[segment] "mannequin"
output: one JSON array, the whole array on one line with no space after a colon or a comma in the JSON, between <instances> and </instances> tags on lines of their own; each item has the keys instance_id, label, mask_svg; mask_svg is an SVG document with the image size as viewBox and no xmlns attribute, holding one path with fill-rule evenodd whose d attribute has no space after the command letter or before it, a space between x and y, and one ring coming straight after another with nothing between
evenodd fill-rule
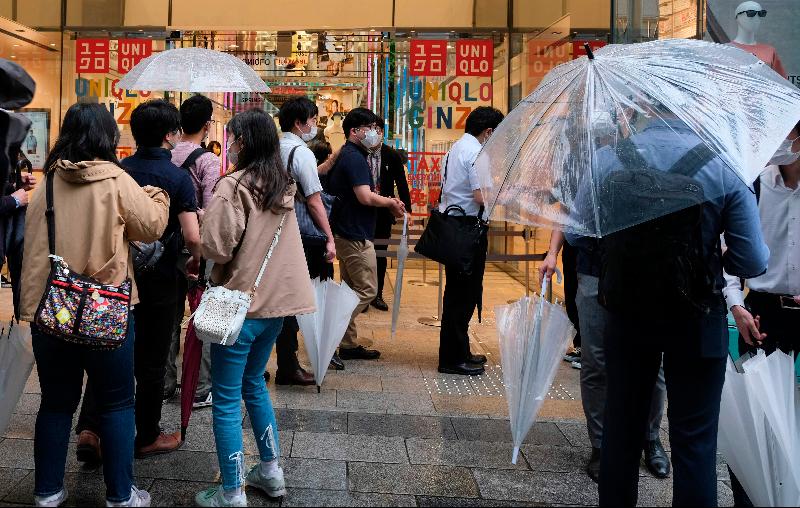
<instances>
[{"instance_id":1,"label":"mannequin","mask_svg":"<svg viewBox=\"0 0 800 508\"><path fill-rule=\"evenodd\" d=\"M334 152L340 149L346 141L342 125L342 118L341 113L334 113L332 118L327 127L325 128L324 133L326 139L331 146Z\"/></svg>"},{"instance_id":2,"label":"mannequin","mask_svg":"<svg viewBox=\"0 0 800 508\"><path fill-rule=\"evenodd\" d=\"M783 77L787 79L787 74L777 53L774 47L766 44L760 44L756 42L756 36L761 24L767 13L758 2L752 1L746 1L739 4L734 13L737 21L738 29L736 37L729 43L752 54L769 65L774 70Z\"/></svg>"}]
</instances>

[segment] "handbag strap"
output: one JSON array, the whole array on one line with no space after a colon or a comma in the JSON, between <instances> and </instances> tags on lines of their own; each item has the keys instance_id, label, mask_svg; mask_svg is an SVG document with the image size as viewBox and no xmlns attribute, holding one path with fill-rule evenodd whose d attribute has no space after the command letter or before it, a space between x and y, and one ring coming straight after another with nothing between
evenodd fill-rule
<instances>
[{"instance_id":1,"label":"handbag strap","mask_svg":"<svg viewBox=\"0 0 800 508\"><path fill-rule=\"evenodd\" d=\"M440 187L440 193L437 201L435 205L437 207L442 201L442 196L444 193L444 189L446 181L447 173L447 169L450 153L450 151L448 151L445 157L443 174L442 181Z\"/></svg>"},{"instance_id":2,"label":"handbag strap","mask_svg":"<svg viewBox=\"0 0 800 508\"><path fill-rule=\"evenodd\" d=\"M45 213L47 224L48 235L49 253L51 258L54 259L57 257L55 251L55 223L54 218L55 214L54 210L53 187L53 181L56 173L52 169L46 177L46 208Z\"/></svg>"},{"instance_id":3,"label":"handbag strap","mask_svg":"<svg viewBox=\"0 0 800 508\"><path fill-rule=\"evenodd\" d=\"M306 202L306 199L302 185L299 179L295 179L291 171L292 167L294 164L294 158L296 150L301 146L299 144L291 149L287 162L287 171L294 180L297 188L295 195L295 200L302 202Z\"/></svg>"},{"instance_id":4,"label":"handbag strap","mask_svg":"<svg viewBox=\"0 0 800 508\"><path fill-rule=\"evenodd\" d=\"M279 240L286 218L287 213L285 211L282 215L281 220L260 268L259 272L250 294L254 295L263 277L267 265Z\"/></svg>"}]
</instances>

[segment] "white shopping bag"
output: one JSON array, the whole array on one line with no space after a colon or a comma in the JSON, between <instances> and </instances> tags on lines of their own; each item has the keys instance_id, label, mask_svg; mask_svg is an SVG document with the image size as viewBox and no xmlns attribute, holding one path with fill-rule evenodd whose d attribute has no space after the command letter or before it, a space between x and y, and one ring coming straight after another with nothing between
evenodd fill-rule
<instances>
[{"instance_id":1,"label":"white shopping bag","mask_svg":"<svg viewBox=\"0 0 800 508\"><path fill-rule=\"evenodd\" d=\"M33 367L34 359L32 347L30 326L26 323L16 323L12 321L0 328L0 436L4 435L11 417L20 398Z\"/></svg>"}]
</instances>

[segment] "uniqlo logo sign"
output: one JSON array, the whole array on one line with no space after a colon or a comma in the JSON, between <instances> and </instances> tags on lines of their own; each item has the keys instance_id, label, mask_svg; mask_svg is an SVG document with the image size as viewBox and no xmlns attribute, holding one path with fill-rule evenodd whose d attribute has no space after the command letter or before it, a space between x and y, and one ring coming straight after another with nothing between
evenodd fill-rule
<instances>
[{"instance_id":1,"label":"uniqlo logo sign","mask_svg":"<svg viewBox=\"0 0 800 508\"><path fill-rule=\"evenodd\" d=\"M142 60L152 54L152 41L140 39L120 39L118 43L118 71L122 73L126 73Z\"/></svg>"},{"instance_id":2,"label":"uniqlo logo sign","mask_svg":"<svg viewBox=\"0 0 800 508\"><path fill-rule=\"evenodd\" d=\"M109 49L110 39L78 39L76 47L76 72L81 73L107 73L109 70Z\"/></svg>"},{"instance_id":3,"label":"uniqlo logo sign","mask_svg":"<svg viewBox=\"0 0 800 508\"><path fill-rule=\"evenodd\" d=\"M410 75L415 76L445 76L447 64L447 40L412 40L410 50Z\"/></svg>"},{"instance_id":4,"label":"uniqlo logo sign","mask_svg":"<svg viewBox=\"0 0 800 508\"><path fill-rule=\"evenodd\" d=\"M459 40L456 44L456 76L477 76L492 77L494 49L493 41L489 40Z\"/></svg>"}]
</instances>

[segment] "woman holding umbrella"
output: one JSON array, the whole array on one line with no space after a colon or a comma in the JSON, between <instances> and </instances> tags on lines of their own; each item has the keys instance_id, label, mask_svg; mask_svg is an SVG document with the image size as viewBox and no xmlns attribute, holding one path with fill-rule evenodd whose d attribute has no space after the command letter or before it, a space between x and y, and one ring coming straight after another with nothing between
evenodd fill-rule
<instances>
[{"instance_id":1,"label":"woman holding umbrella","mask_svg":"<svg viewBox=\"0 0 800 508\"><path fill-rule=\"evenodd\" d=\"M250 110L235 116L228 125L228 157L235 169L219 181L213 199L205 213L202 235L203 256L215 263L211 278L212 284L222 284L229 289L250 291L258 277L262 263L253 260L268 260L259 289L254 292L248 314L237 340L233 345L211 344L214 433L223 484L201 492L195 497L199 506L247 506L244 483L263 491L271 498L285 495L283 472L279 465L278 429L263 372L285 317L309 313L315 311L315 302L293 206L296 187L281 161L277 131L271 116L260 110ZM244 461L240 401L243 396L255 435L261 461L244 478Z\"/></svg>"}]
</instances>

